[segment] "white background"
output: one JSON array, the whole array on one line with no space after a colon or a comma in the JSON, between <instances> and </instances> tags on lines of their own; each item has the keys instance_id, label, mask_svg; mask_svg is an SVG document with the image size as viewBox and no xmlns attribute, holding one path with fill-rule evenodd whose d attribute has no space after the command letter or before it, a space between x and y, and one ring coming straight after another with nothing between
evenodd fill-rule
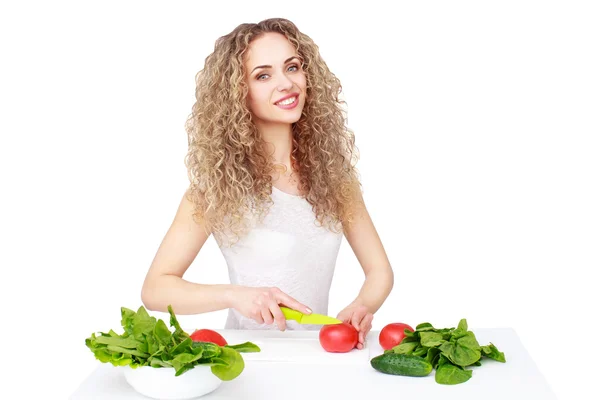
<instances>
[{"instance_id":1,"label":"white background","mask_svg":"<svg viewBox=\"0 0 600 400\"><path fill-rule=\"evenodd\" d=\"M21 2L0 7L1 184L0 231L3 369L9 369L0 390L18 389L18 398L31 398L36 394L66 399L98 365L83 340L95 331L120 330L120 307L139 308L142 280L171 221L188 180L183 162L187 144L183 125L194 101L194 78L217 39L241 23L277 16L289 18L316 41L328 66L342 80L351 129L355 129L366 202L395 271L397 285L374 319L374 330L399 320L414 325L427 321L439 327L454 326L464 317L472 328L513 327L559 399L597 398L596 346L599 332L597 282L589 276L600 264L600 14L594 1L478 1L400 2L393 6L374 0L349 5L338 1L295 2L104 2ZM361 268L345 240L341 248L331 294L330 313L334 315L356 296L362 282ZM206 283L228 283L224 261L212 237L187 272L186 279ZM223 328L224 312L182 318L183 326Z\"/></svg>"}]
</instances>

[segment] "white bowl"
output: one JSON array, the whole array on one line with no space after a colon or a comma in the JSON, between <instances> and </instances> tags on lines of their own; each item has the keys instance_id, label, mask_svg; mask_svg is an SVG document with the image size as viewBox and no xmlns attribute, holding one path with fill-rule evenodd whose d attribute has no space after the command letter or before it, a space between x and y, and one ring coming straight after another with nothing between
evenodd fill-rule
<instances>
[{"instance_id":1,"label":"white bowl","mask_svg":"<svg viewBox=\"0 0 600 400\"><path fill-rule=\"evenodd\" d=\"M202 365L198 365L192 369L187 371L179 376L175 376L175 370L172 368L156 368L148 366L137 367L135 369L128 366L124 366L124 375L126 380L137 392L150 398L166 400L181 400L199 397L209 393L216 389L221 385L222 381L211 372L210 366Z\"/></svg>"}]
</instances>

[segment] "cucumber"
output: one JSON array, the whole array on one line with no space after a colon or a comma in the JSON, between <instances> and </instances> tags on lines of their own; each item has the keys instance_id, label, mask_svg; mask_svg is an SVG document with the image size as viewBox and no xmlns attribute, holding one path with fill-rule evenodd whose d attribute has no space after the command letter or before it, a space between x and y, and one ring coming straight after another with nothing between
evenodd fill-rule
<instances>
[{"instance_id":1,"label":"cucumber","mask_svg":"<svg viewBox=\"0 0 600 400\"><path fill-rule=\"evenodd\" d=\"M423 358L417 356L394 353L385 353L371 359L371 366L378 371L388 374L418 377L428 376L432 370L432 364L427 361Z\"/></svg>"}]
</instances>

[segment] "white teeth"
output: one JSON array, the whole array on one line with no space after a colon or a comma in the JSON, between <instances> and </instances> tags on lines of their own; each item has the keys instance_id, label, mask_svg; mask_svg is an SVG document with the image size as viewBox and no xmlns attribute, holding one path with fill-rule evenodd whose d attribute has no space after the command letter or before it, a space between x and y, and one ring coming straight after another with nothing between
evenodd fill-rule
<instances>
[{"instance_id":1,"label":"white teeth","mask_svg":"<svg viewBox=\"0 0 600 400\"><path fill-rule=\"evenodd\" d=\"M296 101L296 97L292 97L277 103L275 104L282 105L289 105L295 102Z\"/></svg>"}]
</instances>

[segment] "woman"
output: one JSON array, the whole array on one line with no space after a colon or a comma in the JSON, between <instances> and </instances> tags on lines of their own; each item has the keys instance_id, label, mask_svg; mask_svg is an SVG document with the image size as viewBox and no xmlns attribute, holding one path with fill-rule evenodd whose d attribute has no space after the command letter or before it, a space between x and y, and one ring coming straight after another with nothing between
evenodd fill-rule
<instances>
[{"instance_id":1,"label":"woman","mask_svg":"<svg viewBox=\"0 0 600 400\"><path fill-rule=\"evenodd\" d=\"M354 301L337 314L337 318L350 323L360 332L357 347L362 349L374 315L389 294L393 285L393 271L362 199L360 184L353 163L356 156L353 133L345 127L345 118L338 95L342 91L339 81L328 69L313 41L287 19L269 19L256 24L243 24L216 42L214 52L207 57L204 69L197 75L196 102L187 123L189 149L186 159L190 184L182 199L174 220L158 250L143 284L142 301L149 310L165 311L170 303L178 314L193 314L229 309L226 329L316 329L286 321L279 307L283 305L305 313L315 312L327 314L330 287L342 236L346 237L365 273L365 282ZM227 263L231 284L213 285L191 283L181 278L211 234L215 237Z\"/></svg>"}]
</instances>

